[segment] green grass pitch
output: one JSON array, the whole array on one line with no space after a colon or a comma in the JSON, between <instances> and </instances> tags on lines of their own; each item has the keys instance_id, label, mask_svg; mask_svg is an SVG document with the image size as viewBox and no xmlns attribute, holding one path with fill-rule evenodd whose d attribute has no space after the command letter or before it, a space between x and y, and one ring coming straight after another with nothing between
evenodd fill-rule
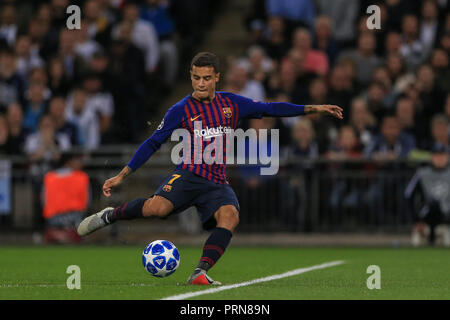
<instances>
[{"instance_id":1,"label":"green grass pitch","mask_svg":"<svg viewBox=\"0 0 450 320\"><path fill-rule=\"evenodd\" d=\"M231 247L208 274L225 285L238 283L282 273L299 268L308 267L331 261L344 260L344 264L280 279L198 296L191 299L235 299L239 300L254 299L288 300L327 299L450 299L450 250L441 248L312 248L278 247ZM200 258L201 248L178 246L181 257L181 264L177 271L169 277L161 279L153 277L147 274L141 263L141 254L144 247L128 246L66 246L30 247L2 246L0 250L0 299L161 299L166 297L209 288L202 286L189 286L184 283ZM66 272L68 265L78 265L81 270L81 290L69 290L66 285L67 278L71 275ZM381 289L367 289L366 280L371 274L365 273L369 265L378 265L381 271Z\"/></svg>"}]
</instances>

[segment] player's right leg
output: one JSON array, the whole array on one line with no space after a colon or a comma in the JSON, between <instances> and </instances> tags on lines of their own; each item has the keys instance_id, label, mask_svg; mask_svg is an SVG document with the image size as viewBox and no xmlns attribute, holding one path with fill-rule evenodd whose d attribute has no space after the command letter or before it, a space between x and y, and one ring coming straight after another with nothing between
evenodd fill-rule
<instances>
[{"instance_id":1,"label":"player's right leg","mask_svg":"<svg viewBox=\"0 0 450 320\"><path fill-rule=\"evenodd\" d=\"M161 196L156 195L148 199L140 198L127 202L123 205L115 208L111 207L108 207L86 218L82 221L78 227L77 231L80 236L85 236L108 225L113 223L118 220L129 220L148 217L164 217L172 211L174 207L171 201Z\"/></svg>"}]
</instances>

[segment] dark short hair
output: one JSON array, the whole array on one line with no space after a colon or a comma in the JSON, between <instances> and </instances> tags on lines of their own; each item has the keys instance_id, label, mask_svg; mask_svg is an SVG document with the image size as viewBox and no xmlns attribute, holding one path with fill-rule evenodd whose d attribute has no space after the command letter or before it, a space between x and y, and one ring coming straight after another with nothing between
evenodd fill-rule
<instances>
[{"instance_id":1,"label":"dark short hair","mask_svg":"<svg viewBox=\"0 0 450 320\"><path fill-rule=\"evenodd\" d=\"M209 66L214 68L215 73L219 73L219 61L218 57L214 54L209 52L200 52L194 56L191 62L190 69L192 70L193 66L202 67Z\"/></svg>"}]
</instances>

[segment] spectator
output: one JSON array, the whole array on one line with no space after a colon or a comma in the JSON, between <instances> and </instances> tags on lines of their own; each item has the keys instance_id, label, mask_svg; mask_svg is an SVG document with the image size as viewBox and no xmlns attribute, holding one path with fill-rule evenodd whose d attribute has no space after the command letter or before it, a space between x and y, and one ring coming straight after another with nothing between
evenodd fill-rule
<instances>
[{"instance_id":1,"label":"spectator","mask_svg":"<svg viewBox=\"0 0 450 320\"><path fill-rule=\"evenodd\" d=\"M52 24L53 19L53 24L52 29L59 30L66 22L65 18L66 10L68 4L67 0L51 1L49 3L43 3L38 6L37 12L35 16L38 21L42 24L47 25L49 28Z\"/></svg>"},{"instance_id":2,"label":"spectator","mask_svg":"<svg viewBox=\"0 0 450 320\"><path fill-rule=\"evenodd\" d=\"M386 65L389 76L393 83L393 90L398 93L405 93L407 87L415 81L415 78L413 74L407 72L404 62L400 54L390 53L386 58Z\"/></svg>"},{"instance_id":3,"label":"spectator","mask_svg":"<svg viewBox=\"0 0 450 320\"><path fill-rule=\"evenodd\" d=\"M167 1L159 0L146 0L140 10L140 17L145 21L151 23L154 27L158 36L161 63L163 70L162 76L164 85L169 89L174 86L177 74L178 64L178 51L173 38L175 30L175 23L171 17L169 5Z\"/></svg>"},{"instance_id":4,"label":"spectator","mask_svg":"<svg viewBox=\"0 0 450 320\"><path fill-rule=\"evenodd\" d=\"M265 50L269 57L273 59L278 62L286 55L289 49L288 42L286 38L285 25L284 21L281 17L277 16L272 16L268 18L267 27L262 36L262 39L260 40L260 44Z\"/></svg>"},{"instance_id":5,"label":"spectator","mask_svg":"<svg viewBox=\"0 0 450 320\"><path fill-rule=\"evenodd\" d=\"M17 64L17 71L21 76L24 82L26 82L29 73L32 69L44 66L44 62L41 58L36 50L32 50L31 45L30 37L27 35L20 35L17 39L15 46L15 53Z\"/></svg>"},{"instance_id":6,"label":"spectator","mask_svg":"<svg viewBox=\"0 0 450 320\"><path fill-rule=\"evenodd\" d=\"M375 53L376 44L375 37L372 32L367 31L359 35L358 40L358 46L356 50L347 51L340 54L339 60L344 57L348 57L354 61L356 68L356 80L362 85L367 86L370 82L372 78L373 73L376 67L380 66L381 60Z\"/></svg>"},{"instance_id":7,"label":"spectator","mask_svg":"<svg viewBox=\"0 0 450 320\"><path fill-rule=\"evenodd\" d=\"M284 72L284 76L288 78L288 82L290 79L289 72L290 74L289 67L294 69L292 71L295 77L294 87L290 93L291 99L293 103L300 104L304 104L307 99L309 99L308 94L309 87L312 80L318 77L316 73L309 72L305 69L304 60L304 55L297 49L294 48L289 51L288 55L282 62L282 72Z\"/></svg>"},{"instance_id":8,"label":"spectator","mask_svg":"<svg viewBox=\"0 0 450 320\"><path fill-rule=\"evenodd\" d=\"M385 1L386 5L387 15L387 19L385 25L387 29L397 30L401 30L401 23L402 19L406 14L417 11L416 9L417 5L415 6L414 4L407 1L399 0L389 0Z\"/></svg>"},{"instance_id":9,"label":"spectator","mask_svg":"<svg viewBox=\"0 0 450 320\"><path fill-rule=\"evenodd\" d=\"M112 29L112 36L115 40L119 38L123 28L129 28L131 33L130 35L132 43L145 52L146 70L148 73L152 73L156 70L160 57L159 52L160 52L157 34L155 29L152 24L139 18L139 10L136 4L128 3L123 10L123 21Z\"/></svg>"},{"instance_id":10,"label":"spectator","mask_svg":"<svg viewBox=\"0 0 450 320\"><path fill-rule=\"evenodd\" d=\"M51 22L51 29L57 30L58 31L62 29L66 26L66 17L67 19L66 10L67 8L70 4L68 0L52 0L51 2L50 0L50 5L49 12L50 10L51 21L48 21L49 23Z\"/></svg>"},{"instance_id":11,"label":"spectator","mask_svg":"<svg viewBox=\"0 0 450 320\"><path fill-rule=\"evenodd\" d=\"M291 146L287 148L286 153L288 157L298 157L312 159L317 159L319 156L319 151L317 143L315 140L315 132L311 120L305 117L301 117L294 124L292 128L292 138L293 142Z\"/></svg>"},{"instance_id":12,"label":"spectator","mask_svg":"<svg viewBox=\"0 0 450 320\"><path fill-rule=\"evenodd\" d=\"M266 96L264 88L262 84L258 81L254 80L250 80L248 77L248 72L245 67L235 62L230 68L227 74L225 82L225 91L229 91L243 96L251 99L260 101L264 101Z\"/></svg>"},{"instance_id":13,"label":"spectator","mask_svg":"<svg viewBox=\"0 0 450 320\"><path fill-rule=\"evenodd\" d=\"M396 99L400 93L394 90L393 89L393 84L388 70L386 66L380 66L375 69L373 74L372 81L381 84L384 90L384 97L383 102L386 108L390 109L394 107Z\"/></svg>"},{"instance_id":14,"label":"spectator","mask_svg":"<svg viewBox=\"0 0 450 320\"><path fill-rule=\"evenodd\" d=\"M355 31L355 25L357 20L360 4L358 0L336 0L332 1L324 0L316 0L318 14L327 16L331 19L333 34L333 36L338 43L340 48L347 48L353 45L356 36Z\"/></svg>"},{"instance_id":15,"label":"spectator","mask_svg":"<svg viewBox=\"0 0 450 320\"><path fill-rule=\"evenodd\" d=\"M49 79L49 88L53 96L54 95L61 95L65 96L68 94L71 83L65 71L63 61L60 57L54 57L50 59L48 65L48 69L47 71Z\"/></svg>"},{"instance_id":16,"label":"spectator","mask_svg":"<svg viewBox=\"0 0 450 320\"><path fill-rule=\"evenodd\" d=\"M372 81L378 82L379 83L383 85L387 92L391 92L393 87L392 80L391 78L387 67L383 65L381 65L375 69L373 74Z\"/></svg>"},{"instance_id":17,"label":"spectator","mask_svg":"<svg viewBox=\"0 0 450 320\"><path fill-rule=\"evenodd\" d=\"M248 51L248 56L240 60L240 64L248 71L250 79L255 80L261 83L265 83L268 77L273 70L274 66L271 59L266 56L264 51L261 47L257 46L251 46Z\"/></svg>"},{"instance_id":18,"label":"spectator","mask_svg":"<svg viewBox=\"0 0 450 320\"><path fill-rule=\"evenodd\" d=\"M415 143L414 138L410 135L401 131L399 122L395 116L385 116L382 121L381 132L374 140L364 151L364 155L369 158L379 161L387 161L405 158L408 156L409 152L415 148Z\"/></svg>"},{"instance_id":19,"label":"spectator","mask_svg":"<svg viewBox=\"0 0 450 320\"><path fill-rule=\"evenodd\" d=\"M267 90L268 96L284 95L288 100L292 100L292 95L296 82L296 71L294 67L294 63L290 59L286 58L280 64L278 70L272 73L269 78L267 84Z\"/></svg>"},{"instance_id":20,"label":"spectator","mask_svg":"<svg viewBox=\"0 0 450 320\"><path fill-rule=\"evenodd\" d=\"M358 27L359 35L366 33L373 33L375 40L375 46L374 53L379 57L385 56L387 39L388 30L384 27L386 23L387 18L387 14L386 5L382 3L377 4L380 10L380 28L369 28L370 23L373 23L372 17L367 14L362 15L360 18Z\"/></svg>"},{"instance_id":21,"label":"spectator","mask_svg":"<svg viewBox=\"0 0 450 320\"><path fill-rule=\"evenodd\" d=\"M332 68L338 56L339 50L338 46L337 41L335 41L332 34L331 23L330 19L326 16L323 15L316 18L314 26L314 40L312 45L313 49L321 51L326 53L329 63Z\"/></svg>"},{"instance_id":22,"label":"spectator","mask_svg":"<svg viewBox=\"0 0 450 320\"><path fill-rule=\"evenodd\" d=\"M66 73L69 79L73 81L78 81L81 73L85 67L83 59L76 53L75 49L76 41L76 37L77 31L68 29L62 28L59 34L59 43L58 50L59 56L63 62Z\"/></svg>"},{"instance_id":23,"label":"spectator","mask_svg":"<svg viewBox=\"0 0 450 320\"><path fill-rule=\"evenodd\" d=\"M450 246L449 220L450 214L450 187L449 183L450 179L450 170L448 166L449 154L441 149L434 149L431 158L431 164L425 167L419 168L405 189L405 198L408 199L413 213L415 223L412 232L412 245L417 246L423 243L425 238L430 246L436 244L438 239L442 237L442 243L446 246Z\"/></svg>"},{"instance_id":24,"label":"spectator","mask_svg":"<svg viewBox=\"0 0 450 320\"><path fill-rule=\"evenodd\" d=\"M354 170L360 168L359 163L342 163L339 161L353 160L360 159L362 155L360 143L354 130L351 126L342 126L339 131L338 139L332 146L325 155L326 158L330 160L338 161L337 163L333 162L329 165L330 173L332 180L330 196L330 204L333 209L333 215L342 216L342 206L346 209L358 209L359 199L361 195L361 190L349 179L342 178L339 174L342 170Z\"/></svg>"},{"instance_id":25,"label":"spectator","mask_svg":"<svg viewBox=\"0 0 450 320\"><path fill-rule=\"evenodd\" d=\"M442 91L446 92L450 92L450 75L449 58L447 52L441 48L438 48L432 51L431 58L431 65L435 73L436 81L437 85Z\"/></svg>"},{"instance_id":26,"label":"spectator","mask_svg":"<svg viewBox=\"0 0 450 320\"><path fill-rule=\"evenodd\" d=\"M266 30L267 24L269 18L267 14L266 5L266 1L255 0L251 0L251 8L248 13L244 17L243 22L247 31L249 32L248 37L248 44L249 46L257 44L264 38L264 34Z\"/></svg>"},{"instance_id":27,"label":"spectator","mask_svg":"<svg viewBox=\"0 0 450 320\"><path fill-rule=\"evenodd\" d=\"M110 59L106 53L102 50L95 53L92 58L90 62L89 68L94 74L98 75L102 82L105 90L111 91L112 86L113 88L111 77L111 71L109 70L110 64Z\"/></svg>"},{"instance_id":28,"label":"spectator","mask_svg":"<svg viewBox=\"0 0 450 320\"><path fill-rule=\"evenodd\" d=\"M36 132L31 134L26 138L24 150L30 161L36 166L32 166L31 173L38 176L49 169L51 163L59 160L62 152L67 150L71 147L70 140L65 134L57 134L53 120L49 115L42 115L39 120L39 130Z\"/></svg>"},{"instance_id":29,"label":"spectator","mask_svg":"<svg viewBox=\"0 0 450 320\"><path fill-rule=\"evenodd\" d=\"M26 103L24 117L24 126L33 133L38 129L38 125L39 119L43 114L47 112L47 103L44 97L44 90L45 88L43 84L38 82L33 82L28 89Z\"/></svg>"},{"instance_id":30,"label":"spectator","mask_svg":"<svg viewBox=\"0 0 450 320\"><path fill-rule=\"evenodd\" d=\"M419 124L420 119L417 118L413 102L412 100L406 97L402 97L397 100L396 106L396 116L400 126L401 131L409 134L413 136L419 147L424 147L428 140L429 134L425 131L425 127Z\"/></svg>"},{"instance_id":31,"label":"spectator","mask_svg":"<svg viewBox=\"0 0 450 320\"><path fill-rule=\"evenodd\" d=\"M314 2L311 0L266 0L267 11L269 16L280 16L288 22L288 24L295 28L300 25L303 26L308 27L312 26L315 17L315 13Z\"/></svg>"},{"instance_id":32,"label":"spectator","mask_svg":"<svg viewBox=\"0 0 450 320\"><path fill-rule=\"evenodd\" d=\"M43 197L43 216L45 220L45 243L77 243L82 240L75 230L84 217L88 208L90 196L90 186L89 177L86 173L82 171L83 164L81 155L71 154L63 154L61 160L62 166L45 174L43 181L43 189L42 193ZM70 184L70 188L66 187Z\"/></svg>"},{"instance_id":33,"label":"spectator","mask_svg":"<svg viewBox=\"0 0 450 320\"><path fill-rule=\"evenodd\" d=\"M316 114L306 116L312 122L315 133L315 139L317 143L319 150L319 154L321 155L328 150L329 146L336 140L338 131L335 122L327 117L324 117L318 114Z\"/></svg>"},{"instance_id":34,"label":"spectator","mask_svg":"<svg viewBox=\"0 0 450 320\"><path fill-rule=\"evenodd\" d=\"M450 138L449 133L450 127L449 122L447 118L444 114L437 114L432 118L431 125L431 129L432 137L433 141L430 150L441 150L446 152L450 155Z\"/></svg>"},{"instance_id":35,"label":"spectator","mask_svg":"<svg viewBox=\"0 0 450 320\"><path fill-rule=\"evenodd\" d=\"M307 103L304 104L314 105L318 105L327 104L328 100L328 88L323 78L316 78L310 83L309 88L309 98Z\"/></svg>"},{"instance_id":36,"label":"spectator","mask_svg":"<svg viewBox=\"0 0 450 320\"><path fill-rule=\"evenodd\" d=\"M359 140L364 149L372 143L376 126L376 119L373 115L368 109L367 104L365 100L361 98L356 98L352 100L351 105L349 119L349 125L353 127L358 140Z\"/></svg>"},{"instance_id":37,"label":"spectator","mask_svg":"<svg viewBox=\"0 0 450 320\"><path fill-rule=\"evenodd\" d=\"M328 117L324 117L319 115L307 115L313 122L321 155L328 147L330 143L334 142L337 136L337 128L340 124L336 121ZM306 104L317 105L328 104L328 88L323 78L316 78L310 83L309 88L309 97Z\"/></svg>"},{"instance_id":38,"label":"spectator","mask_svg":"<svg viewBox=\"0 0 450 320\"><path fill-rule=\"evenodd\" d=\"M357 159L362 156L362 152L361 146L358 139L353 127L349 126L342 126L339 130L338 138L335 144L334 143L326 154L326 158L333 160L340 160Z\"/></svg>"},{"instance_id":39,"label":"spectator","mask_svg":"<svg viewBox=\"0 0 450 320\"><path fill-rule=\"evenodd\" d=\"M23 126L23 113L22 108L18 103L14 103L9 105L7 111L6 116L9 132L8 140L6 148L7 154L14 155L22 155L24 152L24 147L26 139L30 132L28 129Z\"/></svg>"},{"instance_id":40,"label":"spectator","mask_svg":"<svg viewBox=\"0 0 450 320\"><path fill-rule=\"evenodd\" d=\"M30 50L33 52L38 52L41 57L46 60L57 51L58 35L57 30L50 29L48 23L42 23L41 20L36 17L31 19L28 25L27 32L28 37L30 38L31 46Z\"/></svg>"},{"instance_id":41,"label":"spectator","mask_svg":"<svg viewBox=\"0 0 450 320\"><path fill-rule=\"evenodd\" d=\"M366 93L366 99L368 107L370 111L377 119L381 119L388 114L392 110L389 110L386 99L387 95L386 89L384 85L377 81L372 81L369 86Z\"/></svg>"},{"instance_id":42,"label":"spectator","mask_svg":"<svg viewBox=\"0 0 450 320\"><path fill-rule=\"evenodd\" d=\"M80 131L81 135L82 146L87 150L92 150L96 148L100 145L100 131L98 118L93 109L89 108L87 104L87 92L82 88L75 88L73 91L69 99L66 110L67 120L71 121L77 125Z\"/></svg>"},{"instance_id":43,"label":"spectator","mask_svg":"<svg viewBox=\"0 0 450 320\"><path fill-rule=\"evenodd\" d=\"M147 96L144 84L145 80L145 59L142 51L132 44L128 36L125 36L119 40L113 41L110 48L111 56L109 72L110 72L110 86L111 90L114 94L114 101L117 106L127 105L127 109L118 107L114 113L114 118L116 126L121 129L116 129L116 140L129 143L133 142L136 143L139 141L139 133L142 126L142 119L144 115L144 107L151 108L145 98ZM128 77L122 77L125 73Z\"/></svg>"},{"instance_id":44,"label":"spectator","mask_svg":"<svg viewBox=\"0 0 450 320\"><path fill-rule=\"evenodd\" d=\"M51 97L51 92L49 88L47 87L48 83L48 76L46 71L44 67L37 67L30 70L28 78L29 78L29 83L35 83L42 84L44 87L43 96L44 94L44 99L47 100Z\"/></svg>"},{"instance_id":45,"label":"spectator","mask_svg":"<svg viewBox=\"0 0 450 320\"><path fill-rule=\"evenodd\" d=\"M416 113L419 116L423 110L424 109L422 100L421 100L420 96L420 92L418 88L416 83L415 82L408 85L405 90L405 96L409 98L409 99L413 101L415 107ZM416 81L415 78L414 76L414 81Z\"/></svg>"},{"instance_id":46,"label":"spectator","mask_svg":"<svg viewBox=\"0 0 450 320\"><path fill-rule=\"evenodd\" d=\"M94 73L86 75L83 81L83 87L87 95L87 108L91 109L93 113L97 115L99 120L100 129L100 133L103 137L110 130L112 118L114 111L114 102L113 97L110 92L104 90L102 81L100 77Z\"/></svg>"},{"instance_id":47,"label":"spectator","mask_svg":"<svg viewBox=\"0 0 450 320\"><path fill-rule=\"evenodd\" d=\"M413 15L407 15L403 17L402 24L402 37L403 39L401 49L400 47L400 52L404 59L407 67L409 71L414 71L419 65L425 61L427 52L419 37L419 25L417 17Z\"/></svg>"},{"instance_id":48,"label":"spectator","mask_svg":"<svg viewBox=\"0 0 450 320\"><path fill-rule=\"evenodd\" d=\"M382 118L381 133L376 136L371 144L364 149L364 157L371 160L378 162L378 168L389 172L399 170L404 164L395 160L405 160L415 147L415 143L414 138L410 135L401 131L399 123L395 116L389 115ZM390 179L388 175L381 174L373 176L367 189L361 197L362 203L368 206L368 210L372 219L379 223L388 223L397 213L403 216L405 220L404 210L398 202L389 191L396 187L401 182ZM386 199L393 199L395 205L385 207Z\"/></svg>"},{"instance_id":49,"label":"spectator","mask_svg":"<svg viewBox=\"0 0 450 320\"><path fill-rule=\"evenodd\" d=\"M315 73L322 76L326 74L329 68L329 64L327 56L322 52L311 48L312 42L310 34L308 30L304 28L299 28L295 30L292 41L293 43L292 47L296 50L302 55L303 59L303 68L305 72L310 72Z\"/></svg>"},{"instance_id":50,"label":"spectator","mask_svg":"<svg viewBox=\"0 0 450 320\"><path fill-rule=\"evenodd\" d=\"M352 58L348 56L346 57L341 57L341 55L338 59L338 63L343 69L346 77L351 80L353 91L354 89L355 95L360 94L367 88L357 81L357 66L355 62Z\"/></svg>"},{"instance_id":51,"label":"spectator","mask_svg":"<svg viewBox=\"0 0 450 320\"><path fill-rule=\"evenodd\" d=\"M420 40L424 47L425 53L424 52L425 58L429 56L433 47L434 47L437 39L438 27L438 7L435 1L431 0L426 0L422 2L421 15L421 19L419 35Z\"/></svg>"},{"instance_id":52,"label":"spectator","mask_svg":"<svg viewBox=\"0 0 450 320\"><path fill-rule=\"evenodd\" d=\"M84 21L87 25L88 34L90 39L94 40L103 46L107 46L111 39L111 24L116 22L116 17L111 12L110 7L114 4L110 2L101 1L97 0L87 0L82 9Z\"/></svg>"},{"instance_id":53,"label":"spectator","mask_svg":"<svg viewBox=\"0 0 450 320\"><path fill-rule=\"evenodd\" d=\"M18 28L16 20L16 10L14 5L7 5L9 4L3 6L1 10L0 21L0 42L1 40L5 41L8 46L13 47L16 40L16 37L18 32Z\"/></svg>"},{"instance_id":54,"label":"spectator","mask_svg":"<svg viewBox=\"0 0 450 320\"><path fill-rule=\"evenodd\" d=\"M447 31L446 33L441 36L440 41L440 47L441 47L448 53L446 54L450 54L450 31Z\"/></svg>"},{"instance_id":55,"label":"spectator","mask_svg":"<svg viewBox=\"0 0 450 320\"><path fill-rule=\"evenodd\" d=\"M385 45L385 50L384 54L386 57L392 54L396 55L400 54L400 50L402 45L402 38L401 34L397 31L390 31L386 34Z\"/></svg>"},{"instance_id":56,"label":"spectator","mask_svg":"<svg viewBox=\"0 0 450 320\"><path fill-rule=\"evenodd\" d=\"M90 38L88 28L88 23L84 19L81 23L80 29L76 31L75 39L74 52L79 56L83 58L85 64L89 64L92 58L95 53L101 50L101 46L94 40Z\"/></svg>"},{"instance_id":57,"label":"spectator","mask_svg":"<svg viewBox=\"0 0 450 320\"><path fill-rule=\"evenodd\" d=\"M169 4L168 2L159 0L145 0L143 4L140 9L140 18L151 23L154 27L157 33L160 40L170 39L173 35L175 28L175 22L171 16Z\"/></svg>"},{"instance_id":58,"label":"spectator","mask_svg":"<svg viewBox=\"0 0 450 320\"><path fill-rule=\"evenodd\" d=\"M437 113L442 112L442 107L444 103L444 92L438 87L433 68L428 64L424 64L419 67L416 74L417 79L415 84L417 89L419 90L419 96L421 101L423 105L420 115L422 119L428 123L433 115Z\"/></svg>"},{"instance_id":59,"label":"spectator","mask_svg":"<svg viewBox=\"0 0 450 320\"><path fill-rule=\"evenodd\" d=\"M60 96L55 96L50 100L49 107L49 114L53 121L56 129L56 133L62 133L69 137L72 146L77 146L82 144L81 138L81 134L76 124L66 119L66 102L64 97Z\"/></svg>"},{"instance_id":60,"label":"spectator","mask_svg":"<svg viewBox=\"0 0 450 320\"><path fill-rule=\"evenodd\" d=\"M5 108L10 104L16 102L22 101L25 84L23 80L20 76L17 71L15 57L13 51L9 49L0 50L0 109Z\"/></svg>"},{"instance_id":61,"label":"spectator","mask_svg":"<svg viewBox=\"0 0 450 320\"><path fill-rule=\"evenodd\" d=\"M329 86L328 103L334 104L343 107L343 114L348 114L350 102L352 97L354 93L353 85L351 79L347 74L344 67L338 63L331 71L329 81Z\"/></svg>"}]
</instances>

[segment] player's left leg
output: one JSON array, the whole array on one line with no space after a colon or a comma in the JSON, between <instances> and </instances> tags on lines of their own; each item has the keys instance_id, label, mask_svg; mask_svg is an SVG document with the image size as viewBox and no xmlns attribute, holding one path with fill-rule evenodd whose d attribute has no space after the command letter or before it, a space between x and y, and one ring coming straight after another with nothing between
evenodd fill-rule
<instances>
[{"instance_id":1,"label":"player's left leg","mask_svg":"<svg viewBox=\"0 0 450 320\"><path fill-rule=\"evenodd\" d=\"M139 198L129 201L122 205L114 208L110 207L104 209L99 212L89 216L82 221L78 226L77 231L80 236L84 236L113 223L119 220L129 220L152 217L156 217L161 218L166 216L173 210L174 206L170 200L158 195L155 195L150 198Z\"/></svg>"},{"instance_id":2,"label":"player's left leg","mask_svg":"<svg viewBox=\"0 0 450 320\"><path fill-rule=\"evenodd\" d=\"M234 229L235 229L239 222L239 213L237 209L234 205L223 205L214 213L214 217L217 223L211 234L206 241L203 248L203 252L197 267L187 281L190 284L204 285L215 284L221 284L221 283L212 279L206 274L209 269L215 265L215 264L224 253L232 237Z\"/></svg>"},{"instance_id":3,"label":"player's left leg","mask_svg":"<svg viewBox=\"0 0 450 320\"><path fill-rule=\"evenodd\" d=\"M171 175L167 176L154 195L149 198L138 198L127 202L117 207L109 207L87 217L81 222L77 229L79 235L84 236L109 225L119 220L129 220L152 217L157 217L161 218L166 216L176 209L179 209L189 198L186 199L184 172L175 171Z\"/></svg>"}]
</instances>

